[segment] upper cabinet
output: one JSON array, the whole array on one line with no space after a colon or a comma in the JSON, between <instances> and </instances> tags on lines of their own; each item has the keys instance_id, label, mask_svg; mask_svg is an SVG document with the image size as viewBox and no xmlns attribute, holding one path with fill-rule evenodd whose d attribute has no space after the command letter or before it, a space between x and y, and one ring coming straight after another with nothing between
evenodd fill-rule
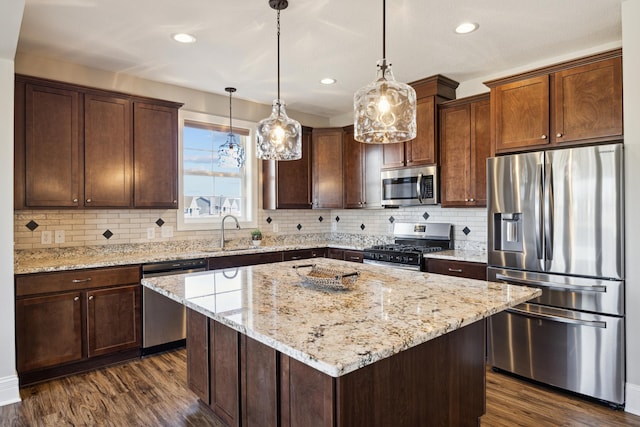
<instances>
[{"instance_id":1,"label":"upper cabinet","mask_svg":"<svg viewBox=\"0 0 640 427\"><path fill-rule=\"evenodd\" d=\"M127 95L23 76L16 76L15 105L15 208L177 208L177 111L181 104L164 101L133 97Z\"/></svg>"},{"instance_id":2,"label":"upper cabinet","mask_svg":"<svg viewBox=\"0 0 640 427\"><path fill-rule=\"evenodd\" d=\"M438 163L438 150L437 137L438 133L437 118L437 105L448 100L455 99L455 93L458 83L441 75L436 75L410 84L416 90L417 102L416 118L417 126L417 136L413 140L397 144L384 144L383 149L383 159L382 168L395 168L408 166L431 165Z\"/></svg>"},{"instance_id":3,"label":"upper cabinet","mask_svg":"<svg viewBox=\"0 0 640 427\"><path fill-rule=\"evenodd\" d=\"M308 209L312 208L311 197L312 180L311 175L312 166L311 161L311 144L312 132L311 128L302 127L302 158L298 160L284 161L266 160L262 162L263 198L263 209Z\"/></svg>"},{"instance_id":4,"label":"upper cabinet","mask_svg":"<svg viewBox=\"0 0 640 427\"><path fill-rule=\"evenodd\" d=\"M343 207L343 128L320 128L313 130L312 139L312 166L313 188L313 208L328 209L339 208Z\"/></svg>"},{"instance_id":5,"label":"upper cabinet","mask_svg":"<svg viewBox=\"0 0 640 427\"><path fill-rule=\"evenodd\" d=\"M355 140L353 126L345 127L343 143L344 195L344 208L364 208L381 207L381 178L380 174L382 155L382 146L378 144L364 144Z\"/></svg>"},{"instance_id":6,"label":"upper cabinet","mask_svg":"<svg viewBox=\"0 0 640 427\"><path fill-rule=\"evenodd\" d=\"M549 146L570 145L601 142L623 138L622 94L622 69L621 48L588 57L485 83L491 89L492 135L496 153L502 153L544 148Z\"/></svg>"},{"instance_id":7,"label":"upper cabinet","mask_svg":"<svg viewBox=\"0 0 640 427\"><path fill-rule=\"evenodd\" d=\"M467 207L486 206L486 159L491 156L490 119L490 107L489 94L485 94L448 102L440 105L440 136L441 206L446 207Z\"/></svg>"}]
</instances>

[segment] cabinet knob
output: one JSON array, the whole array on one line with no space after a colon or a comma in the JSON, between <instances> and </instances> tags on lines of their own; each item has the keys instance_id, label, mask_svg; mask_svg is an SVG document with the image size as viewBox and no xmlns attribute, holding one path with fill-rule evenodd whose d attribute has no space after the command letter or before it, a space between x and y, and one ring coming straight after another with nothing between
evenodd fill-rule
<instances>
[{"instance_id":1,"label":"cabinet knob","mask_svg":"<svg viewBox=\"0 0 640 427\"><path fill-rule=\"evenodd\" d=\"M88 298L89 300L93 300L94 298L93 294L92 296L91 294Z\"/></svg>"},{"instance_id":2,"label":"cabinet knob","mask_svg":"<svg viewBox=\"0 0 640 427\"><path fill-rule=\"evenodd\" d=\"M470 200L467 198L466 197L464 201L467 202Z\"/></svg>"},{"instance_id":3,"label":"cabinet knob","mask_svg":"<svg viewBox=\"0 0 640 427\"><path fill-rule=\"evenodd\" d=\"M93 199L90 198L86 199L87 204L88 203L91 203L93 201L91 200Z\"/></svg>"},{"instance_id":4,"label":"cabinet knob","mask_svg":"<svg viewBox=\"0 0 640 427\"><path fill-rule=\"evenodd\" d=\"M77 301L75 302L79 301L80 298L77 296L75 298L74 296L74 301Z\"/></svg>"},{"instance_id":5,"label":"cabinet knob","mask_svg":"<svg viewBox=\"0 0 640 427\"><path fill-rule=\"evenodd\" d=\"M561 133L557 133L556 136L558 138L562 137L564 135Z\"/></svg>"},{"instance_id":6,"label":"cabinet knob","mask_svg":"<svg viewBox=\"0 0 640 427\"><path fill-rule=\"evenodd\" d=\"M78 198L74 198L73 201L73 203L77 203L78 202Z\"/></svg>"},{"instance_id":7,"label":"cabinet knob","mask_svg":"<svg viewBox=\"0 0 640 427\"><path fill-rule=\"evenodd\" d=\"M472 198L468 200L471 202L474 202L475 200L476 199Z\"/></svg>"},{"instance_id":8,"label":"cabinet knob","mask_svg":"<svg viewBox=\"0 0 640 427\"><path fill-rule=\"evenodd\" d=\"M177 200L173 200L173 204L176 205L177 204Z\"/></svg>"},{"instance_id":9,"label":"cabinet knob","mask_svg":"<svg viewBox=\"0 0 640 427\"><path fill-rule=\"evenodd\" d=\"M543 134L541 137L542 140L546 140L547 139L547 135Z\"/></svg>"}]
</instances>

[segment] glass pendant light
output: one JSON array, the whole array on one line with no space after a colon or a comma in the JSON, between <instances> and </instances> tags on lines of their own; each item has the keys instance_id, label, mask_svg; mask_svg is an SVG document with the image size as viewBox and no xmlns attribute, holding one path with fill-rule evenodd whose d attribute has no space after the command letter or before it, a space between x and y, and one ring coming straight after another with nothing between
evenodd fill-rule
<instances>
[{"instance_id":1,"label":"glass pendant light","mask_svg":"<svg viewBox=\"0 0 640 427\"><path fill-rule=\"evenodd\" d=\"M358 90L354 96L354 138L358 141L364 143L378 144L397 143L416 138L416 94L414 89L409 85L395 81L391 68L386 59L386 1L383 0L383 52L382 59L378 64L377 78L374 82Z\"/></svg>"},{"instance_id":2,"label":"glass pendant light","mask_svg":"<svg viewBox=\"0 0 640 427\"><path fill-rule=\"evenodd\" d=\"M220 167L235 168L243 168L245 161L245 152L244 148L233 132L232 121L232 103L231 99L232 95L237 89L229 86L224 89L229 93L229 131L225 143L220 146L218 150L218 162Z\"/></svg>"},{"instance_id":3,"label":"glass pendant light","mask_svg":"<svg viewBox=\"0 0 640 427\"><path fill-rule=\"evenodd\" d=\"M269 6L277 11L277 61L278 65L277 70L278 74L277 79L278 84L277 91L277 99L273 101L272 110L270 117L260 121L257 127L257 158L265 160L296 160L302 158L302 142L301 138L302 134L300 123L288 117L285 110L285 103L280 97L280 11L284 9L288 6L288 0L269 0Z\"/></svg>"}]
</instances>

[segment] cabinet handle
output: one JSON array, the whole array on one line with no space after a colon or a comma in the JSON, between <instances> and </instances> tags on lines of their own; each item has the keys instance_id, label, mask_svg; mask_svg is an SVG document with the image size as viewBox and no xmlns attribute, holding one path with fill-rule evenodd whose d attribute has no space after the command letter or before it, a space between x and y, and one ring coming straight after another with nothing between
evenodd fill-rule
<instances>
[{"instance_id":1,"label":"cabinet handle","mask_svg":"<svg viewBox=\"0 0 640 427\"><path fill-rule=\"evenodd\" d=\"M464 271L461 269L456 269L448 268L449 273L450 272L461 273Z\"/></svg>"},{"instance_id":2,"label":"cabinet handle","mask_svg":"<svg viewBox=\"0 0 640 427\"><path fill-rule=\"evenodd\" d=\"M562 137L564 135L561 133L557 133L556 136L558 138Z\"/></svg>"},{"instance_id":3,"label":"cabinet handle","mask_svg":"<svg viewBox=\"0 0 640 427\"><path fill-rule=\"evenodd\" d=\"M361 258L357 256L350 256L349 259L352 260L358 260Z\"/></svg>"},{"instance_id":4,"label":"cabinet handle","mask_svg":"<svg viewBox=\"0 0 640 427\"><path fill-rule=\"evenodd\" d=\"M75 302L79 301L80 298L77 296L75 298L74 296L74 301L77 301Z\"/></svg>"},{"instance_id":5,"label":"cabinet handle","mask_svg":"<svg viewBox=\"0 0 640 427\"><path fill-rule=\"evenodd\" d=\"M547 135L543 134L541 137L542 141L543 140L547 139Z\"/></svg>"},{"instance_id":6,"label":"cabinet handle","mask_svg":"<svg viewBox=\"0 0 640 427\"><path fill-rule=\"evenodd\" d=\"M298 260L302 258L299 256L293 256L292 255L291 260Z\"/></svg>"},{"instance_id":7,"label":"cabinet handle","mask_svg":"<svg viewBox=\"0 0 640 427\"><path fill-rule=\"evenodd\" d=\"M93 300L94 298L93 294L92 296L91 294L88 298L89 300Z\"/></svg>"},{"instance_id":8,"label":"cabinet handle","mask_svg":"<svg viewBox=\"0 0 640 427\"><path fill-rule=\"evenodd\" d=\"M85 278L87 279L74 279L70 282L75 283L80 283L89 282L93 279L89 278Z\"/></svg>"}]
</instances>

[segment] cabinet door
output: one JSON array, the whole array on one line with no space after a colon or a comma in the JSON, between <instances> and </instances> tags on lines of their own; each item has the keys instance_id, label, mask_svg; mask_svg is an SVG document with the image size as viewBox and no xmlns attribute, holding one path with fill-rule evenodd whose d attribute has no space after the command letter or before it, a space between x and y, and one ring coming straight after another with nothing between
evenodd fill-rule
<instances>
[{"instance_id":1,"label":"cabinet door","mask_svg":"<svg viewBox=\"0 0 640 427\"><path fill-rule=\"evenodd\" d=\"M241 351L242 425L249 427L278 427L278 403L279 394L278 371L278 353L275 349L242 334L241 339Z\"/></svg>"},{"instance_id":2,"label":"cabinet door","mask_svg":"<svg viewBox=\"0 0 640 427\"><path fill-rule=\"evenodd\" d=\"M313 168L313 208L343 208L343 152L342 148L343 140L343 132L341 128L336 129L314 129L312 139L312 146L313 154L312 158Z\"/></svg>"},{"instance_id":3,"label":"cabinet door","mask_svg":"<svg viewBox=\"0 0 640 427\"><path fill-rule=\"evenodd\" d=\"M209 394L209 332L208 328L209 322L206 316L191 309L187 309L187 337L186 341L187 361L187 380L189 388L204 402L209 405L210 401Z\"/></svg>"},{"instance_id":4,"label":"cabinet door","mask_svg":"<svg viewBox=\"0 0 640 427\"><path fill-rule=\"evenodd\" d=\"M343 148L344 170L344 208L359 208L363 207L365 201L363 177L365 173L364 166L364 157L365 147L369 144L363 144L355 140L353 129L344 132Z\"/></svg>"},{"instance_id":5,"label":"cabinet door","mask_svg":"<svg viewBox=\"0 0 640 427\"><path fill-rule=\"evenodd\" d=\"M431 258L427 260L427 266L428 272L433 273L461 277L482 280L486 280L486 271L487 265L482 263L446 260Z\"/></svg>"},{"instance_id":6,"label":"cabinet door","mask_svg":"<svg viewBox=\"0 0 640 427\"><path fill-rule=\"evenodd\" d=\"M622 59L618 57L591 64L573 68L558 72L553 75L554 100L552 105L554 138L556 143L566 143L584 140L601 140L622 136L623 132L622 103Z\"/></svg>"},{"instance_id":7,"label":"cabinet door","mask_svg":"<svg viewBox=\"0 0 640 427\"><path fill-rule=\"evenodd\" d=\"M470 188L470 194L473 206L486 206L487 201L486 180L486 159L492 156L492 150L490 130L490 100L485 100L472 103L471 106L471 159L470 163L471 169L470 177L471 181L469 184Z\"/></svg>"},{"instance_id":8,"label":"cabinet door","mask_svg":"<svg viewBox=\"0 0 640 427\"><path fill-rule=\"evenodd\" d=\"M81 178L79 127L79 94L75 91L26 84L25 114L25 202L27 207L77 207L82 190L79 186Z\"/></svg>"},{"instance_id":9,"label":"cabinet door","mask_svg":"<svg viewBox=\"0 0 640 427\"><path fill-rule=\"evenodd\" d=\"M210 406L216 414L225 421L228 426L240 426L239 404L240 400L239 365L239 339L238 332L209 318L209 331L210 365L209 369L210 375Z\"/></svg>"},{"instance_id":10,"label":"cabinet door","mask_svg":"<svg viewBox=\"0 0 640 427\"><path fill-rule=\"evenodd\" d=\"M385 168L390 168L401 167L405 166L405 143L394 143L392 144L384 144L382 148L382 156L383 154L382 167Z\"/></svg>"},{"instance_id":11,"label":"cabinet door","mask_svg":"<svg viewBox=\"0 0 640 427\"><path fill-rule=\"evenodd\" d=\"M416 118L417 128L417 134L416 138L405 143L406 161L406 166L412 166L436 164L438 156L436 140L436 118L435 97L431 96L422 98L417 100Z\"/></svg>"},{"instance_id":12,"label":"cabinet door","mask_svg":"<svg viewBox=\"0 0 640 427\"><path fill-rule=\"evenodd\" d=\"M327 257L333 259L344 260L344 255L345 251L342 249L332 248L328 248L327 251Z\"/></svg>"},{"instance_id":13,"label":"cabinet door","mask_svg":"<svg viewBox=\"0 0 640 427\"><path fill-rule=\"evenodd\" d=\"M466 206L470 198L469 192L471 167L470 141L471 137L471 109L469 104L455 107L448 107L441 110L440 148L441 172L441 203L443 207L450 206Z\"/></svg>"},{"instance_id":14,"label":"cabinet door","mask_svg":"<svg viewBox=\"0 0 640 427\"><path fill-rule=\"evenodd\" d=\"M87 95L85 97L84 119L85 129L84 157L85 173L84 205L88 207L130 207L132 203L132 181L131 102L127 99L110 96Z\"/></svg>"},{"instance_id":15,"label":"cabinet door","mask_svg":"<svg viewBox=\"0 0 640 427\"><path fill-rule=\"evenodd\" d=\"M90 291L87 295L88 303L87 319L88 331L88 353L89 357L97 356L131 348L141 347L140 296L140 284L127 286Z\"/></svg>"},{"instance_id":16,"label":"cabinet door","mask_svg":"<svg viewBox=\"0 0 640 427\"><path fill-rule=\"evenodd\" d=\"M82 319L82 304L80 292L71 292L55 295L20 299L16 300L16 347L17 367L18 373L79 360L83 358L82 344L83 340Z\"/></svg>"},{"instance_id":17,"label":"cabinet door","mask_svg":"<svg viewBox=\"0 0 640 427\"><path fill-rule=\"evenodd\" d=\"M363 262L363 253L362 251L350 250L344 250L343 256L343 260L352 262L361 263Z\"/></svg>"},{"instance_id":18,"label":"cabinet door","mask_svg":"<svg viewBox=\"0 0 640 427\"><path fill-rule=\"evenodd\" d=\"M148 103L134 102L134 208L164 208L173 209L177 208L178 178L177 109Z\"/></svg>"},{"instance_id":19,"label":"cabinet door","mask_svg":"<svg viewBox=\"0 0 640 427\"><path fill-rule=\"evenodd\" d=\"M311 209L311 194L312 182L311 171L312 167L311 160L312 156L311 149L311 130L303 127L302 140L302 159L290 161L263 161L263 199L264 209Z\"/></svg>"},{"instance_id":20,"label":"cabinet door","mask_svg":"<svg viewBox=\"0 0 640 427\"><path fill-rule=\"evenodd\" d=\"M550 143L549 132L549 75L543 75L499 86L492 88L491 97L494 104L494 125L496 152L503 152L516 151L530 147L543 147Z\"/></svg>"}]
</instances>

